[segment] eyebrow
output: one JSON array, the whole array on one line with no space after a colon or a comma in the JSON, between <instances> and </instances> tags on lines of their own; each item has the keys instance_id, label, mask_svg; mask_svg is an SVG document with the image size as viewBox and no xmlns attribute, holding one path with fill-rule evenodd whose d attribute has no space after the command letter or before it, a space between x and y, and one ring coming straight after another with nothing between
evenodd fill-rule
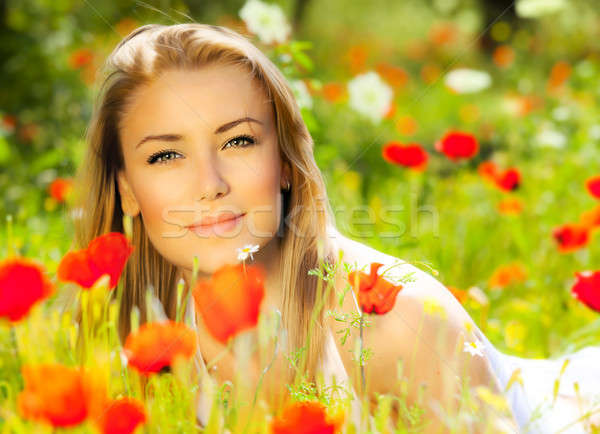
<instances>
[{"instance_id":1,"label":"eyebrow","mask_svg":"<svg viewBox=\"0 0 600 434\"><path fill-rule=\"evenodd\" d=\"M136 149L144 143L148 141L155 140L165 141L169 142L173 142L178 141L182 139L182 135L176 134L163 134L161 135L150 135L145 137L136 145ZM262 125L264 123L254 118L249 117L245 117L227 123L222 125L215 130L213 134L221 134L241 123L246 122L255 122Z\"/></svg>"}]
</instances>

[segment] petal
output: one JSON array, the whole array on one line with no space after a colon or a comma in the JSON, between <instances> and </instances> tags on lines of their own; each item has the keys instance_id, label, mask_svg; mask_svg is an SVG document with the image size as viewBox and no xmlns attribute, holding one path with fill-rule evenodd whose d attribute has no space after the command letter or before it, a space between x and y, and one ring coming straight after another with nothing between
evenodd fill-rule
<instances>
[{"instance_id":1,"label":"petal","mask_svg":"<svg viewBox=\"0 0 600 434\"><path fill-rule=\"evenodd\" d=\"M242 264L232 265L227 264L215 272L209 280L198 282L193 292L195 302L210 333L222 343L226 343L229 338L244 330L254 327L257 323L260 309L260 305L264 297L264 270L259 266L245 266L245 272Z\"/></svg>"},{"instance_id":2,"label":"petal","mask_svg":"<svg viewBox=\"0 0 600 434\"><path fill-rule=\"evenodd\" d=\"M68 252L62 259L57 270L57 275L58 279L65 282L69 281L74 282L84 288L90 289L100 276L97 271L91 266L87 250L83 250L80 250Z\"/></svg>"},{"instance_id":3,"label":"petal","mask_svg":"<svg viewBox=\"0 0 600 434\"><path fill-rule=\"evenodd\" d=\"M100 422L100 426L103 434L129 434L134 432L138 426L145 423L147 418L145 410L142 403L134 399L126 397L110 402L105 409L103 416Z\"/></svg>"},{"instance_id":4,"label":"petal","mask_svg":"<svg viewBox=\"0 0 600 434\"><path fill-rule=\"evenodd\" d=\"M53 285L49 279L42 265L32 260L24 258L12 258L0 262L0 317L6 317L11 321L18 321L27 315L33 306L53 293L54 289Z\"/></svg>"},{"instance_id":5,"label":"petal","mask_svg":"<svg viewBox=\"0 0 600 434\"><path fill-rule=\"evenodd\" d=\"M110 288L116 287L120 276L125 266L127 260L134 249L124 234L117 232L112 232L100 236L91 241L87 249L91 266L100 272L99 278L103 274L109 274L111 278L110 284Z\"/></svg>"}]
</instances>

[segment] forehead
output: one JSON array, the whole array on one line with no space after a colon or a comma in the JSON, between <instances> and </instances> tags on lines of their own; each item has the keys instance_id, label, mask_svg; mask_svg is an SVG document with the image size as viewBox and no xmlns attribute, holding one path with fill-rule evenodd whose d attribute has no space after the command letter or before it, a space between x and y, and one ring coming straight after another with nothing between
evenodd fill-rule
<instances>
[{"instance_id":1,"label":"forehead","mask_svg":"<svg viewBox=\"0 0 600 434\"><path fill-rule=\"evenodd\" d=\"M248 71L241 66L210 65L197 70L170 70L163 73L158 78L136 90L127 105L120 123L120 129L124 140L147 132L148 128L157 129L195 126L203 125L208 128L249 115L267 123L272 120L272 106L263 87Z\"/></svg>"}]
</instances>

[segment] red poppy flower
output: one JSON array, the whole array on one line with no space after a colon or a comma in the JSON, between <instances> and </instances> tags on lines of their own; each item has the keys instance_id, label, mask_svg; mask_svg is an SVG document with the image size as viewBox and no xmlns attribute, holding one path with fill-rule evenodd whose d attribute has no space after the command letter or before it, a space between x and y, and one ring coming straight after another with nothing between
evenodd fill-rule
<instances>
[{"instance_id":1,"label":"red poppy flower","mask_svg":"<svg viewBox=\"0 0 600 434\"><path fill-rule=\"evenodd\" d=\"M23 258L8 258L0 263L0 318L4 317L11 321L15 322L23 318L35 304L51 295L54 290L54 286L49 279L45 271L41 265L29 259Z\"/></svg>"},{"instance_id":2,"label":"red poppy flower","mask_svg":"<svg viewBox=\"0 0 600 434\"><path fill-rule=\"evenodd\" d=\"M418 128L418 123L413 117L406 115L399 117L395 123L395 128L403 135L408 136L412 136L417 132Z\"/></svg>"},{"instance_id":3,"label":"red poppy flower","mask_svg":"<svg viewBox=\"0 0 600 434\"><path fill-rule=\"evenodd\" d=\"M379 75L386 81L391 85L398 88L402 87L408 82L409 76L407 72L403 68L384 62L382 62L376 65L376 70Z\"/></svg>"},{"instance_id":4,"label":"red poppy flower","mask_svg":"<svg viewBox=\"0 0 600 434\"><path fill-rule=\"evenodd\" d=\"M324 98L329 101L333 103L337 102L344 98L345 87L339 83L331 82L332 83L327 83L322 86L322 93Z\"/></svg>"},{"instance_id":5,"label":"red poppy flower","mask_svg":"<svg viewBox=\"0 0 600 434\"><path fill-rule=\"evenodd\" d=\"M38 135L40 131L40 127L34 122L30 122L21 125L17 133L21 140L25 142L32 142Z\"/></svg>"},{"instance_id":6,"label":"red poppy flower","mask_svg":"<svg viewBox=\"0 0 600 434\"><path fill-rule=\"evenodd\" d=\"M553 236L557 243L561 252L564 253L570 252L586 246L589 240L589 229L585 226L578 223L568 223L558 227L553 230Z\"/></svg>"},{"instance_id":7,"label":"red poppy flower","mask_svg":"<svg viewBox=\"0 0 600 434\"><path fill-rule=\"evenodd\" d=\"M522 212L523 208L523 203L519 199L515 198L506 198L499 201L498 206L498 210L501 214L510 215L517 215Z\"/></svg>"},{"instance_id":8,"label":"red poppy flower","mask_svg":"<svg viewBox=\"0 0 600 434\"><path fill-rule=\"evenodd\" d=\"M492 288L503 288L515 283L524 281L527 277L527 272L523 265L515 263L499 266L493 273L488 282L488 286Z\"/></svg>"},{"instance_id":9,"label":"red poppy flower","mask_svg":"<svg viewBox=\"0 0 600 434\"><path fill-rule=\"evenodd\" d=\"M102 414L99 422L99 426L103 434L130 434L134 432L138 426L145 423L147 419L146 413L142 403L132 398L125 397L111 402L107 405Z\"/></svg>"},{"instance_id":10,"label":"red poppy flower","mask_svg":"<svg viewBox=\"0 0 600 434\"><path fill-rule=\"evenodd\" d=\"M548 82L548 86L551 90L559 87L563 85L569 78L572 72L572 67L568 62L564 61L558 61L552 68L550 76Z\"/></svg>"},{"instance_id":11,"label":"red poppy flower","mask_svg":"<svg viewBox=\"0 0 600 434\"><path fill-rule=\"evenodd\" d=\"M454 23L446 22L444 23L438 23L432 26L429 33L429 38L432 43L436 45L442 45L450 43L456 39L459 34L459 29Z\"/></svg>"},{"instance_id":12,"label":"red poppy flower","mask_svg":"<svg viewBox=\"0 0 600 434\"><path fill-rule=\"evenodd\" d=\"M87 48L83 48L72 52L69 58L69 64L73 69L77 69L85 66L91 63L93 59L93 52Z\"/></svg>"},{"instance_id":13,"label":"red poppy flower","mask_svg":"<svg viewBox=\"0 0 600 434\"><path fill-rule=\"evenodd\" d=\"M118 232L112 232L100 236L91 241L86 249L68 252L62 259L57 270L57 276L62 281L72 281L87 289L91 288L94 284L102 275L107 274L110 276L110 289L116 287L120 276L125 266L127 260L134 248L129 242L125 235Z\"/></svg>"},{"instance_id":14,"label":"red poppy flower","mask_svg":"<svg viewBox=\"0 0 600 434\"><path fill-rule=\"evenodd\" d=\"M571 290L573 296L595 311L600 312L600 271L585 271L576 273L576 281Z\"/></svg>"},{"instance_id":15,"label":"red poppy flower","mask_svg":"<svg viewBox=\"0 0 600 434\"><path fill-rule=\"evenodd\" d=\"M456 131L450 131L443 136L435 145L435 149L445 154L450 160L457 161L461 159L469 159L473 157L478 153L479 147L478 141L472 134Z\"/></svg>"},{"instance_id":16,"label":"red poppy flower","mask_svg":"<svg viewBox=\"0 0 600 434\"><path fill-rule=\"evenodd\" d=\"M428 154L419 144L411 144L403 145L397 142L390 142L383 146L382 154L383 158L388 162L410 168L414 170L421 171L425 169L428 159Z\"/></svg>"},{"instance_id":17,"label":"red poppy flower","mask_svg":"<svg viewBox=\"0 0 600 434\"><path fill-rule=\"evenodd\" d=\"M4 115L1 122L2 124L2 128L11 133L15 130L17 122L17 118L15 116L11 115Z\"/></svg>"},{"instance_id":18,"label":"red poppy flower","mask_svg":"<svg viewBox=\"0 0 600 434\"><path fill-rule=\"evenodd\" d=\"M327 408L324 404L314 401L304 401L302 402L294 402L286 406L281 414L271 422L271 432L275 434L334 434L339 433L343 422L343 418L333 418L328 416L327 412Z\"/></svg>"},{"instance_id":19,"label":"red poppy flower","mask_svg":"<svg viewBox=\"0 0 600 434\"><path fill-rule=\"evenodd\" d=\"M581 224L590 229L594 229L600 227L600 205L590 210L583 212L580 217Z\"/></svg>"},{"instance_id":20,"label":"red poppy flower","mask_svg":"<svg viewBox=\"0 0 600 434\"><path fill-rule=\"evenodd\" d=\"M362 44L354 45L350 47L347 53L347 57L350 62L350 69L353 75L364 70L369 53L369 48L367 44L363 43Z\"/></svg>"},{"instance_id":21,"label":"red poppy flower","mask_svg":"<svg viewBox=\"0 0 600 434\"><path fill-rule=\"evenodd\" d=\"M128 334L124 347L124 352L128 360L128 364L132 366L141 373L147 375L160 372L164 368L172 365L177 357L190 358L194 354L196 347L196 333L183 323L168 320L163 322L144 323L136 332Z\"/></svg>"},{"instance_id":22,"label":"red poppy flower","mask_svg":"<svg viewBox=\"0 0 600 434\"><path fill-rule=\"evenodd\" d=\"M353 271L348 274L348 280L357 294L359 304L364 313L369 313L384 314L390 311L394 306L398 292L402 289L402 285L396 285L377 274L378 270L384 264L378 263L370 263L370 275L360 271Z\"/></svg>"},{"instance_id":23,"label":"red poppy flower","mask_svg":"<svg viewBox=\"0 0 600 434\"><path fill-rule=\"evenodd\" d=\"M226 264L215 272L209 280L198 281L193 291L195 304L200 313L207 328L214 338L223 343L227 342L229 338L242 331L256 326L258 320L260 305L264 297L264 271L261 266L240 264L234 265Z\"/></svg>"},{"instance_id":24,"label":"red poppy flower","mask_svg":"<svg viewBox=\"0 0 600 434\"><path fill-rule=\"evenodd\" d=\"M70 179L58 178L53 180L48 189L50 196L59 202L64 202L72 190L72 182Z\"/></svg>"},{"instance_id":25,"label":"red poppy flower","mask_svg":"<svg viewBox=\"0 0 600 434\"><path fill-rule=\"evenodd\" d=\"M88 397L85 390L83 373L78 369L55 364L45 364L36 366L23 365L22 370L25 386L24 390L18 395L17 402L19 411L24 418L29 419L46 421L56 427L66 427L78 425L86 419L88 414L87 403Z\"/></svg>"},{"instance_id":26,"label":"red poppy flower","mask_svg":"<svg viewBox=\"0 0 600 434\"><path fill-rule=\"evenodd\" d=\"M507 191L512 191L516 190L519 186L521 181L521 176L519 171L515 168L511 168L504 171L500 172L496 174L495 182L498 187L502 190Z\"/></svg>"},{"instance_id":27,"label":"red poppy flower","mask_svg":"<svg viewBox=\"0 0 600 434\"><path fill-rule=\"evenodd\" d=\"M510 67L513 62L515 58L515 51L510 46L506 45L501 45L494 50L493 55L493 60L496 65L501 68L506 68Z\"/></svg>"},{"instance_id":28,"label":"red poppy flower","mask_svg":"<svg viewBox=\"0 0 600 434\"><path fill-rule=\"evenodd\" d=\"M451 286L447 286L447 288L461 304L464 304L468 298L468 291Z\"/></svg>"},{"instance_id":29,"label":"red poppy flower","mask_svg":"<svg viewBox=\"0 0 600 434\"><path fill-rule=\"evenodd\" d=\"M486 180L495 183L497 172L498 174L498 168L496 164L492 161L486 161L479 164L478 169L478 173Z\"/></svg>"},{"instance_id":30,"label":"red poppy flower","mask_svg":"<svg viewBox=\"0 0 600 434\"><path fill-rule=\"evenodd\" d=\"M598 175L588 179L586 182L586 187L589 193L595 198L600 199L600 175Z\"/></svg>"}]
</instances>

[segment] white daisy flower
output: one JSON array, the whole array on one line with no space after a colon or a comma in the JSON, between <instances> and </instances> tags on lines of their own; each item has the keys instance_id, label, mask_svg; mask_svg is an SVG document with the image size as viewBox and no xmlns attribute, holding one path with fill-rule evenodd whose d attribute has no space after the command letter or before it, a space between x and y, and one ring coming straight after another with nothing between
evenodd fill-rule
<instances>
[{"instance_id":1,"label":"white daisy flower","mask_svg":"<svg viewBox=\"0 0 600 434\"><path fill-rule=\"evenodd\" d=\"M600 140L600 125L593 125L589 128L588 133L589 137L594 140Z\"/></svg>"},{"instance_id":2,"label":"white daisy flower","mask_svg":"<svg viewBox=\"0 0 600 434\"><path fill-rule=\"evenodd\" d=\"M464 352L467 352L474 356L477 355L483 357L483 345L480 341L476 340L473 341L464 343Z\"/></svg>"},{"instance_id":3,"label":"white daisy flower","mask_svg":"<svg viewBox=\"0 0 600 434\"><path fill-rule=\"evenodd\" d=\"M484 90L489 87L492 82L490 75L486 72L467 68L459 68L448 73L445 77L445 85L459 94L474 93Z\"/></svg>"},{"instance_id":4,"label":"white daisy flower","mask_svg":"<svg viewBox=\"0 0 600 434\"><path fill-rule=\"evenodd\" d=\"M349 99L349 103L350 107L371 120L375 124L379 123L389 110L391 106L393 97L393 89L383 81L375 71L370 71L355 77L348 83Z\"/></svg>"},{"instance_id":5,"label":"white daisy flower","mask_svg":"<svg viewBox=\"0 0 600 434\"><path fill-rule=\"evenodd\" d=\"M564 148L567 142L566 136L560 132L550 128L544 128L536 137L536 141L539 146L555 148L557 149Z\"/></svg>"},{"instance_id":6,"label":"white daisy flower","mask_svg":"<svg viewBox=\"0 0 600 434\"><path fill-rule=\"evenodd\" d=\"M536 18L557 12L563 9L567 6L567 2L564 0L520 0L515 4L515 9L518 16L525 18Z\"/></svg>"},{"instance_id":7,"label":"white daisy flower","mask_svg":"<svg viewBox=\"0 0 600 434\"><path fill-rule=\"evenodd\" d=\"M564 106L560 106L555 108L552 112L552 117L557 121L564 121L568 120L571 116L571 112L569 108Z\"/></svg>"},{"instance_id":8,"label":"white daisy flower","mask_svg":"<svg viewBox=\"0 0 600 434\"><path fill-rule=\"evenodd\" d=\"M249 255L252 260L253 260L253 255L251 255L259 250L259 245L256 245L248 244L240 248L237 248L238 256L238 260L243 261L245 261L248 257Z\"/></svg>"},{"instance_id":9,"label":"white daisy flower","mask_svg":"<svg viewBox=\"0 0 600 434\"><path fill-rule=\"evenodd\" d=\"M291 88L300 109L301 108L305 108L312 109L313 103L312 98L304 81L300 80L294 80L290 82Z\"/></svg>"},{"instance_id":10,"label":"white daisy flower","mask_svg":"<svg viewBox=\"0 0 600 434\"><path fill-rule=\"evenodd\" d=\"M259 0L248 0L240 10L239 15L245 23L249 31L257 35L260 40L266 44L270 44L274 42L281 43L286 41L291 31L291 27L288 22L282 10L278 5L265 3Z\"/></svg>"},{"instance_id":11,"label":"white daisy flower","mask_svg":"<svg viewBox=\"0 0 600 434\"><path fill-rule=\"evenodd\" d=\"M476 286L473 286L468 289L468 295L475 300L480 304L483 306L485 306L489 305L489 300L485 293L480 288Z\"/></svg>"}]
</instances>

